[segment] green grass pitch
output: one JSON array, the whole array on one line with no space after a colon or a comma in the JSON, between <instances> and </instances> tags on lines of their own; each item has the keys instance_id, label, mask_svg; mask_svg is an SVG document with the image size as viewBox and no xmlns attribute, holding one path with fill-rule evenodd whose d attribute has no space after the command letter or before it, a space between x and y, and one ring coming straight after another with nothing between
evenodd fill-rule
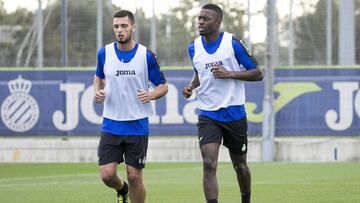
<instances>
[{"instance_id":1,"label":"green grass pitch","mask_svg":"<svg viewBox=\"0 0 360 203\"><path fill-rule=\"evenodd\" d=\"M249 163L252 171L252 203L351 203L360 202L360 163L335 163ZM97 163L64 164L0 164L0 203L107 203L115 202L115 192L105 187L99 179ZM148 163L144 171L144 176L147 192L146 203L204 203L202 188L202 170L201 163ZM233 170L230 163L219 163L218 170L218 178L220 187L219 202L224 203L239 203L240 195ZM120 164L119 173L124 176L124 166Z\"/></svg>"}]
</instances>

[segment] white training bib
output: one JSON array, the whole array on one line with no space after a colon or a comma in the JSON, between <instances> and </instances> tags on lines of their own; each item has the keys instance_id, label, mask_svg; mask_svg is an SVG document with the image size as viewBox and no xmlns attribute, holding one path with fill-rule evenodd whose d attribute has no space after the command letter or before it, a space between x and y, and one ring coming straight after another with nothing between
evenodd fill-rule
<instances>
[{"instance_id":1,"label":"white training bib","mask_svg":"<svg viewBox=\"0 0 360 203\"><path fill-rule=\"evenodd\" d=\"M105 92L105 97L103 113L103 117L113 120L120 121L126 121L135 120L151 116L151 115L155 113L150 103L143 104L137 97L137 90L143 89L141 90L149 91L149 82L147 61L146 54L146 47L139 44L134 57L127 63L121 62L118 58L115 51L114 42L105 46L105 57L104 72L106 81Z\"/></svg>"},{"instance_id":2,"label":"white training bib","mask_svg":"<svg viewBox=\"0 0 360 203\"><path fill-rule=\"evenodd\" d=\"M207 53L203 46L202 39L200 36L194 42L194 47L195 51L193 59L193 64L198 73L200 85L197 89L198 91L198 100L199 108L203 110L213 111L235 105L241 105L245 103L245 92L244 81L233 79L215 79L211 71L212 67L219 64L224 66L224 68L230 71L240 71L245 70L238 63L235 57L232 42L232 34L224 32L222 40L218 49L212 54Z\"/></svg>"}]
</instances>

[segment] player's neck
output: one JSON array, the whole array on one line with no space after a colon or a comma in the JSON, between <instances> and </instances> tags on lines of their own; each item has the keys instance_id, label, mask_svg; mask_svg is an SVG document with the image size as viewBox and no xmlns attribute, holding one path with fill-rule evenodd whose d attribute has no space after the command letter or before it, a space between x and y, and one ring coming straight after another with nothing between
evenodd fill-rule
<instances>
[{"instance_id":1,"label":"player's neck","mask_svg":"<svg viewBox=\"0 0 360 203\"><path fill-rule=\"evenodd\" d=\"M213 42L218 39L219 35L220 35L220 31L216 31L218 32L215 32L205 36L204 37L205 42L206 42L208 43Z\"/></svg>"},{"instance_id":2,"label":"player's neck","mask_svg":"<svg viewBox=\"0 0 360 203\"><path fill-rule=\"evenodd\" d=\"M117 48L122 51L128 51L133 49L135 45L135 42L133 40L129 40L129 42L127 43L122 44L118 42L117 43Z\"/></svg>"}]
</instances>

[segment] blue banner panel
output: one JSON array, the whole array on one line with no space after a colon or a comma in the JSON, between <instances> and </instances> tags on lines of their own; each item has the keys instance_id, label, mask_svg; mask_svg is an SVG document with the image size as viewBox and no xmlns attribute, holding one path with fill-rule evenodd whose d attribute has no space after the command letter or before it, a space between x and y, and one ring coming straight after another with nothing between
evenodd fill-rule
<instances>
[{"instance_id":1,"label":"blue banner panel","mask_svg":"<svg viewBox=\"0 0 360 203\"><path fill-rule=\"evenodd\" d=\"M0 132L1 136L43 135L47 136L70 135L79 135L88 136L99 135L102 118L102 104L94 104L93 99L93 83L94 70L60 70L38 70L0 71L0 101L1 109ZM280 69L275 72L276 78L274 86L275 93L276 125L276 136L299 135L360 135L360 69L322 69ZM167 95L153 103L157 113L150 118L150 135L196 135L197 110L196 93L188 101L182 97L182 89L189 81L193 74L193 70L168 70L164 72L169 85L169 91ZM260 135L262 130L263 111L262 106L264 91L264 82L247 82L246 87L246 93L247 101L246 108L249 125L249 135Z\"/></svg>"}]
</instances>

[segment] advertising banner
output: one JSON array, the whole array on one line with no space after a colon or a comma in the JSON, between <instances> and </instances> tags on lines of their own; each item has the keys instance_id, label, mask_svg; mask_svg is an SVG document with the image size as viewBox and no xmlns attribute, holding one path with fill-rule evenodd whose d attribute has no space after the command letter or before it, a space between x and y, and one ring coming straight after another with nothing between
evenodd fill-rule
<instances>
[{"instance_id":1,"label":"advertising banner","mask_svg":"<svg viewBox=\"0 0 360 203\"><path fill-rule=\"evenodd\" d=\"M93 89L92 84L95 70L68 69L64 70L56 69L13 70L0 71L0 103L1 107L0 136L56 136L60 135L91 136L99 136L102 119L102 104L93 103ZM360 69L356 68L332 69L318 68L320 69L275 69L276 80L274 85L275 97L276 125L276 136L299 136L306 135L310 136L329 135L360 135ZM193 74L193 70L164 70L169 87L169 91L166 96L152 103L156 110L156 115L150 117L150 135L196 135L197 109L196 94L187 100L182 97L182 89L189 81ZM251 136L261 134L262 128L263 111L262 106L264 91L264 82L246 82L246 110L249 123L249 132Z\"/></svg>"}]
</instances>

